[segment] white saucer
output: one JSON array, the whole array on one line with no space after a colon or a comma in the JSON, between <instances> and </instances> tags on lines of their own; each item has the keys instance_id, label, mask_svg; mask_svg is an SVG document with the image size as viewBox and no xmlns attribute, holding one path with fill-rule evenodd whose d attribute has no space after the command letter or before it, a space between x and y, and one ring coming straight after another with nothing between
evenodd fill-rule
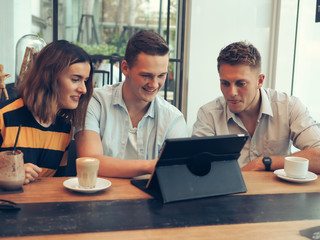
<instances>
[{"instance_id":1,"label":"white saucer","mask_svg":"<svg viewBox=\"0 0 320 240\"><path fill-rule=\"evenodd\" d=\"M318 177L317 175L309 171L307 174L306 178L302 179L288 177L285 172L284 169L277 169L279 170L275 170L274 173L276 176L282 179L292 182L296 182L300 183L313 181L317 179Z\"/></svg>"},{"instance_id":2,"label":"white saucer","mask_svg":"<svg viewBox=\"0 0 320 240\"><path fill-rule=\"evenodd\" d=\"M64 187L71 190L84 193L92 193L103 190L111 186L111 182L109 180L101 178L97 178L97 180L95 188L89 189L80 188L77 177L73 178L71 178L63 182Z\"/></svg>"}]
</instances>

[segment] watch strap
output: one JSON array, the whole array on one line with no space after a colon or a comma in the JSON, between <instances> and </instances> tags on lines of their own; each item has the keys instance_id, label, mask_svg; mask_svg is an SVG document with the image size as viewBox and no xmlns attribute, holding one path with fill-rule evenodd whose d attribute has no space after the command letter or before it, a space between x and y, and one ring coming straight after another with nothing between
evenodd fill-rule
<instances>
[{"instance_id":1,"label":"watch strap","mask_svg":"<svg viewBox=\"0 0 320 240\"><path fill-rule=\"evenodd\" d=\"M271 169L271 167L272 159L269 157L263 157L262 162L263 162L265 166L265 170L268 171L272 170Z\"/></svg>"}]
</instances>

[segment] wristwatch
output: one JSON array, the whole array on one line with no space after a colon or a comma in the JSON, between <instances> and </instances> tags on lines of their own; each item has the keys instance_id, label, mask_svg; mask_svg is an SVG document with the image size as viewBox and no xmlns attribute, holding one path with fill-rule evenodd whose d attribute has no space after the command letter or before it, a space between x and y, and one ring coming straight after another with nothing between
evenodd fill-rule
<instances>
[{"instance_id":1,"label":"wristwatch","mask_svg":"<svg viewBox=\"0 0 320 240\"><path fill-rule=\"evenodd\" d=\"M265 170L268 171L272 170L271 169L271 167L272 159L269 157L263 157L262 162L263 162L265 166Z\"/></svg>"}]
</instances>

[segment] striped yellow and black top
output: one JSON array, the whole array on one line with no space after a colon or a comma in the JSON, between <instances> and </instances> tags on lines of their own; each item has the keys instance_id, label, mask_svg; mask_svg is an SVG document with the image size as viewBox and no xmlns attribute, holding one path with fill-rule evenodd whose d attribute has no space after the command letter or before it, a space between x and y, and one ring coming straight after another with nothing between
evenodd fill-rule
<instances>
[{"instance_id":1,"label":"striped yellow and black top","mask_svg":"<svg viewBox=\"0 0 320 240\"><path fill-rule=\"evenodd\" d=\"M42 168L41 176L53 176L59 167L65 167L67 163L67 157L66 150L68 147L71 139L72 131L71 124L66 121L63 117L58 116L54 124L46 128L42 126L36 121L31 113L24 104L22 99L20 97L19 99L9 100L0 103L0 151L12 150L13 148L19 125L22 125L17 145L17 149L19 149L23 152L25 163L32 163Z\"/></svg>"}]
</instances>

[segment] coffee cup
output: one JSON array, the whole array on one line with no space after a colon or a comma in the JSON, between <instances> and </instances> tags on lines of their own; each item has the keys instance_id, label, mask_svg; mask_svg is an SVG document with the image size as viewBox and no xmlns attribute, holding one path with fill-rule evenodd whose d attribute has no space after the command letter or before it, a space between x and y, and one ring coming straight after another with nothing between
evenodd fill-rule
<instances>
[{"instance_id":1,"label":"coffee cup","mask_svg":"<svg viewBox=\"0 0 320 240\"><path fill-rule=\"evenodd\" d=\"M301 157L298 157L293 156L289 157L285 157L284 168L284 170L287 176L293 178L303 179L306 178L308 171L309 164L309 160L305 158Z\"/></svg>"},{"instance_id":2,"label":"coffee cup","mask_svg":"<svg viewBox=\"0 0 320 240\"><path fill-rule=\"evenodd\" d=\"M87 157L83 157L81 158L77 158L76 160L76 164L77 174L79 185L82 188L89 189L94 188L96 184L99 166L99 160L95 158Z\"/></svg>"},{"instance_id":3,"label":"coffee cup","mask_svg":"<svg viewBox=\"0 0 320 240\"><path fill-rule=\"evenodd\" d=\"M18 189L23 185L25 178L25 173L24 164L23 153L19 150L15 151L6 151L0 152L0 187L7 190L14 190Z\"/></svg>"}]
</instances>

